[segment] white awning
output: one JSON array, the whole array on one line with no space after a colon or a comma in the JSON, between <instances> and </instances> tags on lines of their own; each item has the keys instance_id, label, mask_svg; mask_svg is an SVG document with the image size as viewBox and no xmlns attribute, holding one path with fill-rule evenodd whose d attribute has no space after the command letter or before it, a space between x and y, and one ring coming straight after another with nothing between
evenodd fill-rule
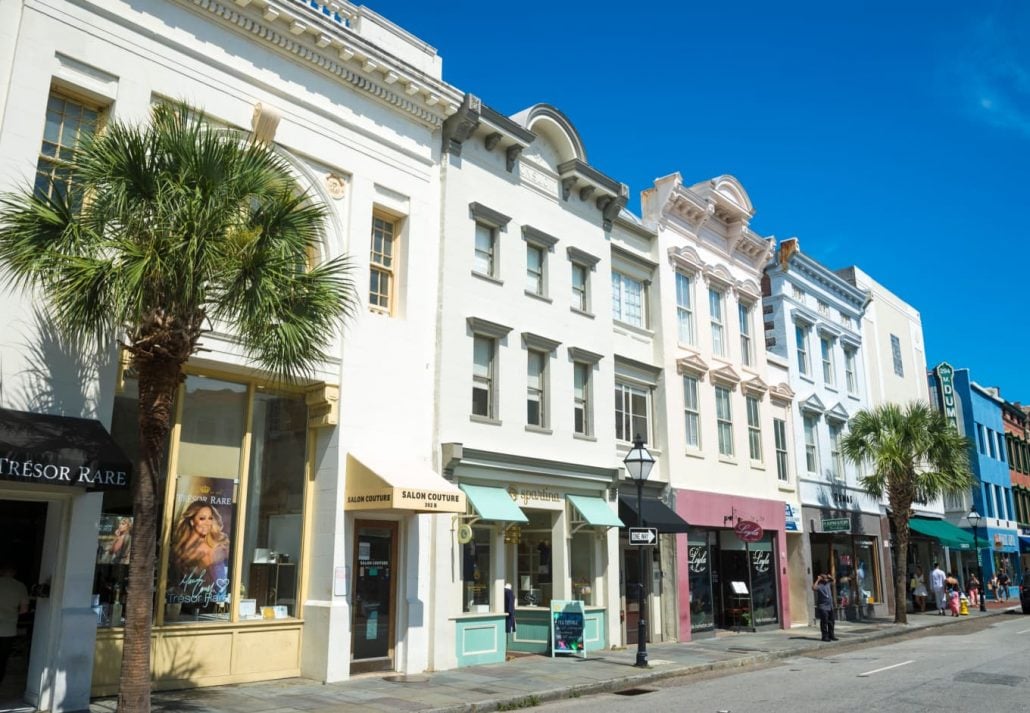
<instances>
[{"instance_id":1,"label":"white awning","mask_svg":"<svg viewBox=\"0 0 1030 713\"><path fill-rule=\"evenodd\" d=\"M424 513L466 513L466 496L460 489L424 465L411 462L403 462L365 454L357 455L352 452L347 457L347 466L344 509L348 511L386 510Z\"/></svg>"}]
</instances>

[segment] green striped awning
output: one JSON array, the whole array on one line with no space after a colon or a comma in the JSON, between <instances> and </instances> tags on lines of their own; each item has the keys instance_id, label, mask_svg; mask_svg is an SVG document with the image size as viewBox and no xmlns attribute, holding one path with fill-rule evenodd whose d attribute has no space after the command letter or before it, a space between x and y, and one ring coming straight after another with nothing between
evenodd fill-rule
<instances>
[{"instance_id":1,"label":"green striped awning","mask_svg":"<svg viewBox=\"0 0 1030 713\"><path fill-rule=\"evenodd\" d=\"M915 517L910 519L909 524L911 530L938 540L944 545L951 548L967 550L972 550L974 546L974 538L972 534L946 521L942 520Z\"/></svg>"}]
</instances>

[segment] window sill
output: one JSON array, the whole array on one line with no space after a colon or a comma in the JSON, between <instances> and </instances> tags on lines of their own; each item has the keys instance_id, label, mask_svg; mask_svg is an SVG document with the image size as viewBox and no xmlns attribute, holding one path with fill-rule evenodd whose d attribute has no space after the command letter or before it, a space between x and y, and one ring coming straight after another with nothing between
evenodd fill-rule
<instances>
[{"instance_id":1,"label":"window sill","mask_svg":"<svg viewBox=\"0 0 1030 713\"><path fill-rule=\"evenodd\" d=\"M763 462L751 460L750 463L750 467L755 470L765 471L766 467Z\"/></svg>"},{"instance_id":2,"label":"window sill","mask_svg":"<svg viewBox=\"0 0 1030 713\"><path fill-rule=\"evenodd\" d=\"M529 297L542 301L549 304L553 303L552 299L545 295L541 295L528 290L524 290L524 294Z\"/></svg>"},{"instance_id":3,"label":"window sill","mask_svg":"<svg viewBox=\"0 0 1030 713\"><path fill-rule=\"evenodd\" d=\"M525 431L547 435L553 435L553 430L548 428L539 426L531 425L525 425Z\"/></svg>"},{"instance_id":4,"label":"window sill","mask_svg":"<svg viewBox=\"0 0 1030 713\"><path fill-rule=\"evenodd\" d=\"M705 460L705 454L699 449L695 449L689 448L684 451L684 455L687 457L692 458L699 460Z\"/></svg>"},{"instance_id":5,"label":"window sill","mask_svg":"<svg viewBox=\"0 0 1030 713\"><path fill-rule=\"evenodd\" d=\"M834 384L828 383L824 383L824 388L829 391L831 391L835 393L839 393L839 389Z\"/></svg>"},{"instance_id":6,"label":"window sill","mask_svg":"<svg viewBox=\"0 0 1030 713\"><path fill-rule=\"evenodd\" d=\"M655 334L653 330L631 324L620 320L616 318L613 318L613 326L627 330L646 337L653 338Z\"/></svg>"},{"instance_id":7,"label":"window sill","mask_svg":"<svg viewBox=\"0 0 1030 713\"><path fill-rule=\"evenodd\" d=\"M855 401L861 401L861 397L858 394L854 393L849 393L848 392L847 397Z\"/></svg>"},{"instance_id":8,"label":"window sill","mask_svg":"<svg viewBox=\"0 0 1030 713\"><path fill-rule=\"evenodd\" d=\"M502 425L502 421L499 419L488 417L481 416L472 414L470 417L470 422L480 423L488 425L494 425L498 426Z\"/></svg>"},{"instance_id":9,"label":"window sill","mask_svg":"<svg viewBox=\"0 0 1030 713\"><path fill-rule=\"evenodd\" d=\"M596 437L591 435L578 433L573 434L574 439L594 442L598 441Z\"/></svg>"},{"instance_id":10,"label":"window sill","mask_svg":"<svg viewBox=\"0 0 1030 713\"><path fill-rule=\"evenodd\" d=\"M728 464L737 465L739 464L736 458L731 456L728 456L720 454L718 458L719 462Z\"/></svg>"},{"instance_id":11,"label":"window sill","mask_svg":"<svg viewBox=\"0 0 1030 713\"><path fill-rule=\"evenodd\" d=\"M571 305L570 310L574 313L593 320L596 316L592 313L581 309Z\"/></svg>"},{"instance_id":12,"label":"window sill","mask_svg":"<svg viewBox=\"0 0 1030 713\"><path fill-rule=\"evenodd\" d=\"M803 381L805 381L814 385L815 383L814 378L804 373L799 373L799 378Z\"/></svg>"},{"instance_id":13,"label":"window sill","mask_svg":"<svg viewBox=\"0 0 1030 713\"><path fill-rule=\"evenodd\" d=\"M617 453L623 457L632 449L634 445L632 441L628 441L616 439ZM649 452L653 455L657 457L661 455L663 451L659 448L655 447L645 441L645 444Z\"/></svg>"},{"instance_id":14,"label":"window sill","mask_svg":"<svg viewBox=\"0 0 1030 713\"><path fill-rule=\"evenodd\" d=\"M504 282L500 279L491 275L486 274L478 272L474 270L470 272L472 276L479 279L499 286L503 286Z\"/></svg>"},{"instance_id":15,"label":"window sill","mask_svg":"<svg viewBox=\"0 0 1030 713\"><path fill-rule=\"evenodd\" d=\"M794 485L784 481L778 481L778 490L782 492L795 492L796 489Z\"/></svg>"}]
</instances>

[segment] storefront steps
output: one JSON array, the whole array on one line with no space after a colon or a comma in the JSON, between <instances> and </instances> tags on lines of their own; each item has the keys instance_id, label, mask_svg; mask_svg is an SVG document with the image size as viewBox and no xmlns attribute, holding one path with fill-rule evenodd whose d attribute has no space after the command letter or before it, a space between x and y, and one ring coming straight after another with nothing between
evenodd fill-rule
<instances>
[{"instance_id":1,"label":"storefront steps","mask_svg":"<svg viewBox=\"0 0 1030 713\"><path fill-rule=\"evenodd\" d=\"M371 710L424 711L434 713L452 713L496 710L501 706L521 706L640 686L662 679L693 673L732 669L779 660L830 646L846 646L899 636L923 629L958 624L971 619L1015 614L1017 607L1009 606L956 618L925 614L911 615L907 627L883 620L838 623L839 644L821 644L818 628L808 627L723 635L687 643L649 644L650 669L634 668L636 647L603 651L585 658L527 655L507 662L411 676L385 675L357 677L346 682L323 685L303 678L153 694L154 712L203 711L207 713L260 713L264 711L287 713L316 710L322 713L366 713ZM116 698L103 698L93 701L90 713L114 713Z\"/></svg>"}]
</instances>

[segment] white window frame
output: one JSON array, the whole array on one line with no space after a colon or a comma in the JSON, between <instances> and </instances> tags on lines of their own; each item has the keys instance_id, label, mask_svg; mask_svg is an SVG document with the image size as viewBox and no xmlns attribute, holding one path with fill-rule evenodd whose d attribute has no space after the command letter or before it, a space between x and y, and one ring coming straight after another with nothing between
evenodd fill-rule
<instances>
[{"instance_id":1,"label":"white window frame","mask_svg":"<svg viewBox=\"0 0 1030 713\"><path fill-rule=\"evenodd\" d=\"M741 365L750 367L755 365L755 358L752 334L752 320L753 306L745 302L738 302L738 316L740 325L741 357Z\"/></svg>"},{"instance_id":2,"label":"white window frame","mask_svg":"<svg viewBox=\"0 0 1030 713\"><path fill-rule=\"evenodd\" d=\"M710 323L712 338L712 350L714 355L721 356L727 356L727 350L725 330L725 293L713 286L709 286L709 303Z\"/></svg>"},{"instance_id":3,"label":"white window frame","mask_svg":"<svg viewBox=\"0 0 1030 713\"><path fill-rule=\"evenodd\" d=\"M894 373L899 377L904 378L904 371L900 339L895 334L890 334L890 338Z\"/></svg>"},{"instance_id":4,"label":"white window frame","mask_svg":"<svg viewBox=\"0 0 1030 713\"><path fill-rule=\"evenodd\" d=\"M582 263L575 261L571 261L571 288L573 303L573 308L584 313L590 313L589 277L590 268ZM582 281L581 286L577 286L577 274L582 274Z\"/></svg>"},{"instance_id":5,"label":"white window frame","mask_svg":"<svg viewBox=\"0 0 1030 713\"><path fill-rule=\"evenodd\" d=\"M784 419L774 418L773 423L776 459L777 475L778 479L783 482L789 482L789 458L786 429L786 422Z\"/></svg>"},{"instance_id":6,"label":"white window frame","mask_svg":"<svg viewBox=\"0 0 1030 713\"><path fill-rule=\"evenodd\" d=\"M375 209L372 216L369 265L370 271L370 280L368 297L370 311L387 315L393 315L396 305L398 288L397 284L401 218ZM372 290L372 274L379 275L378 289ZM383 243L383 249L377 249L377 242L380 238ZM389 226L388 232L385 226ZM384 282L386 287L382 289Z\"/></svg>"},{"instance_id":7,"label":"white window frame","mask_svg":"<svg viewBox=\"0 0 1030 713\"><path fill-rule=\"evenodd\" d=\"M70 198L73 206L79 205L82 196L75 186L70 170L71 153L81 146L85 137L102 132L107 107L73 96L57 88L52 88L48 95L44 119L44 127L37 157L33 188L35 194L40 196L44 194L53 199L55 186L63 186L63 193ZM55 124L58 128L57 136L49 135L47 127Z\"/></svg>"},{"instance_id":8,"label":"white window frame","mask_svg":"<svg viewBox=\"0 0 1030 713\"><path fill-rule=\"evenodd\" d=\"M820 336L820 342L821 360L822 364L823 378L825 385L832 387L836 386L835 379L834 338L827 336Z\"/></svg>"},{"instance_id":9,"label":"white window frame","mask_svg":"<svg viewBox=\"0 0 1030 713\"><path fill-rule=\"evenodd\" d=\"M749 455L752 462L763 462L762 444L760 400L754 396L745 394L745 399L747 415Z\"/></svg>"},{"instance_id":10,"label":"white window frame","mask_svg":"<svg viewBox=\"0 0 1030 713\"><path fill-rule=\"evenodd\" d=\"M685 439L687 448L694 450L701 450L701 431L699 385L699 379L694 375L686 373L683 377L684 411L685 417Z\"/></svg>"},{"instance_id":11,"label":"white window frame","mask_svg":"<svg viewBox=\"0 0 1030 713\"><path fill-rule=\"evenodd\" d=\"M528 426L541 429L548 429L548 362L550 353L542 350L534 349L527 349L527 367L526 422ZM538 411L538 422L534 423L530 416L530 407L535 401ZM537 360L539 364L539 373L534 375L534 364Z\"/></svg>"},{"instance_id":12,"label":"white window frame","mask_svg":"<svg viewBox=\"0 0 1030 713\"><path fill-rule=\"evenodd\" d=\"M808 338L810 329L807 325L801 324L795 324L795 341L797 356L798 368L801 375L810 376L811 367L808 350Z\"/></svg>"},{"instance_id":13,"label":"white window frame","mask_svg":"<svg viewBox=\"0 0 1030 713\"><path fill-rule=\"evenodd\" d=\"M856 366L856 351L852 348L844 348L846 387L848 393L853 395L858 393Z\"/></svg>"},{"instance_id":14,"label":"white window frame","mask_svg":"<svg viewBox=\"0 0 1030 713\"><path fill-rule=\"evenodd\" d=\"M497 352L498 338L483 334L473 334L473 396L471 412L472 416L477 418L492 419L497 419L496 400ZM477 370L480 366L477 361L477 344L484 344L489 346L489 361L485 365L485 370L483 374L478 374ZM487 396L487 404L486 413L476 413L476 407L475 392L478 383L481 391L485 391Z\"/></svg>"},{"instance_id":15,"label":"white window frame","mask_svg":"<svg viewBox=\"0 0 1030 713\"><path fill-rule=\"evenodd\" d=\"M628 383L617 379L615 386L615 393L616 407L615 412L617 441L630 442L638 435L647 443L651 443L651 423L652 389L641 385ZM640 414L633 411L634 397L643 397L644 403L644 413ZM644 433L638 433L639 429L634 429L634 421L644 420Z\"/></svg>"},{"instance_id":16,"label":"white window frame","mask_svg":"<svg viewBox=\"0 0 1030 713\"><path fill-rule=\"evenodd\" d=\"M546 297L546 250L538 244L526 241L526 274L525 291L530 294L542 297ZM531 256L539 255L539 268L535 269L531 264Z\"/></svg>"},{"instance_id":17,"label":"white window frame","mask_svg":"<svg viewBox=\"0 0 1030 713\"><path fill-rule=\"evenodd\" d=\"M575 434L588 437L593 436L592 399L592 380L593 364L582 361L573 361L573 399L574 403L573 422L573 429ZM582 429L577 429L576 424L577 411L582 413ZM583 374L582 385L578 384L581 372ZM576 392L581 390L581 394Z\"/></svg>"},{"instance_id":18,"label":"white window frame","mask_svg":"<svg viewBox=\"0 0 1030 713\"><path fill-rule=\"evenodd\" d=\"M473 271L478 274L495 279L498 277L498 238L499 228L481 221L475 221L475 231L474 250ZM480 238L483 234L487 238L488 250L480 248ZM479 269L480 264L484 259L487 264L487 270Z\"/></svg>"},{"instance_id":19,"label":"white window frame","mask_svg":"<svg viewBox=\"0 0 1030 713\"><path fill-rule=\"evenodd\" d=\"M818 454L818 419L814 415L806 414L803 417L803 425L805 444L805 456L806 472L814 474L818 474L819 461Z\"/></svg>"},{"instance_id":20,"label":"white window frame","mask_svg":"<svg viewBox=\"0 0 1030 713\"><path fill-rule=\"evenodd\" d=\"M677 333L679 344L695 345L695 335L693 305L693 280L691 276L677 270L675 274L676 278Z\"/></svg>"},{"instance_id":21,"label":"white window frame","mask_svg":"<svg viewBox=\"0 0 1030 713\"><path fill-rule=\"evenodd\" d=\"M716 415L718 442L718 451L721 456L734 457L732 406L732 394L729 388L717 385L715 387Z\"/></svg>"},{"instance_id":22,"label":"white window frame","mask_svg":"<svg viewBox=\"0 0 1030 713\"><path fill-rule=\"evenodd\" d=\"M842 451L841 450L841 440L843 433L843 425L835 422L828 419L828 426L830 449L830 457L831 471L830 476L832 480L844 480L846 475Z\"/></svg>"},{"instance_id":23,"label":"white window frame","mask_svg":"<svg viewBox=\"0 0 1030 713\"><path fill-rule=\"evenodd\" d=\"M612 270L612 313L613 319L635 327L646 328L647 324L647 286L645 281L639 280L616 270ZM633 286L637 291L638 302L627 298L627 286Z\"/></svg>"}]
</instances>

